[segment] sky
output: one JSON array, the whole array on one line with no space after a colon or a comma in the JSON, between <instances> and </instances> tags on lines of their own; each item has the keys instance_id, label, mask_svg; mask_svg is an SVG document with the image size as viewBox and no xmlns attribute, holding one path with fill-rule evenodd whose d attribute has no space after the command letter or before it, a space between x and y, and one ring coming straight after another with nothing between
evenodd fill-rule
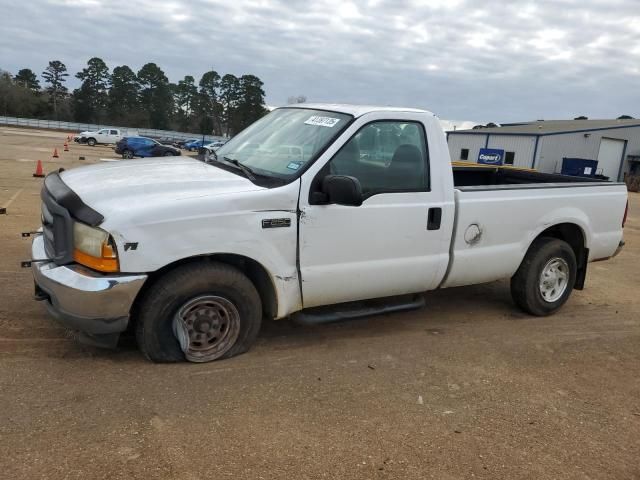
<instances>
[{"instance_id":1,"label":"sky","mask_svg":"<svg viewBox=\"0 0 640 480\"><path fill-rule=\"evenodd\" d=\"M366 1L330 0L35 0L22 1L0 0L2 19L0 30L0 68L14 73L25 67L40 73L51 59L59 59L75 74L93 55L103 58L111 68L125 63L136 71L146 62L156 62L174 83L188 74L197 78L211 68L221 73L254 74L263 80L268 105L285 105L289 96L305 95L309 101L387 105L426 108L441 117L466 126L478 123L573 118L581 114L593 118L614 118L625 113L640 118L640 0L370 0ZM77 86L78 81L70 77L69 86Z\"/></svg>"}]
</instances>

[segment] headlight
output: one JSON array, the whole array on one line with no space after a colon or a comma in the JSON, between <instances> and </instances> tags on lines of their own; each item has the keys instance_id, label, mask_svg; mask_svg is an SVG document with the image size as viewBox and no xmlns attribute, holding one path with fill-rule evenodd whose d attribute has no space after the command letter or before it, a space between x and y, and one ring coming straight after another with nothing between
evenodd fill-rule
<instances>
[{"instance_id":1,"label":"headlight","mask_svg":"<svg viewBox=\"0 0 640 480\"><path fill-rule=\"evenodd\" d=\"M79 222L74 222L74 251L73 256L75 261L81 264L96 270L104 272L115 272L119 271L119 267L116 249L113 240L108 233L101 229L92 227Z\"/></svg>"}]
</instances>

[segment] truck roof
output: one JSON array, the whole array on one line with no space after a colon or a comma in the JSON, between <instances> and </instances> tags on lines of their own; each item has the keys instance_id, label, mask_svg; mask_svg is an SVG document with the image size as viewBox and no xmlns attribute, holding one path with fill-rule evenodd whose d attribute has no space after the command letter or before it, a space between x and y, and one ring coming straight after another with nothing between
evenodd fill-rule
<instances>
[{"instance_id":1,"label":"truck roof","mask_svg":"<svg viewBox=\"0 0 640 480\"><path fill-rule=\"evenodd\" d=\"M303 103L299 104L293 104L284 106L287 108L296 108L311 109L326 110L353 115L355 118L371 112L404 112L423 113L435 116L433 113L428 111L419 109L402 107L380 106L364 105L342 104L318 103Z\"/></svg>"}]
</instances>

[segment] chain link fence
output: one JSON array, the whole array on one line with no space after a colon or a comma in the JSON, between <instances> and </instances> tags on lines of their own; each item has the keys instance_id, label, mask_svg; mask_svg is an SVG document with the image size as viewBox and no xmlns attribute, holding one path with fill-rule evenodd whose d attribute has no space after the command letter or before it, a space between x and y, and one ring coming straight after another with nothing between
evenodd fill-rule
<instances>
[{"instance_id":1,"label":"chain link fence","mask_svg":"<svg viewBox=\"0 0 640 480\"><path fill-rule=\"evenodd\" d=\"M32 119L16 117L0 116L0 125L4 125L31 128L61 130L70 133L78 133L82 131L95 131L100 129L109 128L118 129L123 132L124 136L140 136L156 138L168 138L174 141L193 139L200 139L204 136L202 134L163 130L140 128L133 128L102 124L91 124L38 119ZM226 140L224 137L208 135L204 135L205 140L209 141Z\"/></svg>"}]
</instances>

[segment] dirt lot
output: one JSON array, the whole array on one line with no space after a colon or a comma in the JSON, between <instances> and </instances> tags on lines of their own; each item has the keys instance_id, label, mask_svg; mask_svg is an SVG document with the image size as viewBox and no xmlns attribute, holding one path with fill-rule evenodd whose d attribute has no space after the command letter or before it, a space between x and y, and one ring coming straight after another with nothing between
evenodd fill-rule
<instances>
[{"instance_id":1,"label":"dirt lot","mask_svg":"<svg viewBox=\"0 0 640 480\"><path fill-rule=\"evenodd\" d=\"M10 203L0 219L0 477L15 479L133 479L307 478L418 479L431 478L640 479L640 194L632 194L625 251L613 261L592 264L586 290L575 293L560 314L544 319L526 317L511 305L507 282L428 293L426 310L318 327L301 327L285 321L266 325L255 348L244 356L212 364L154 365L144 360L132 343L113 353L79 346L46 316L44 306L33 301L31 272L19 269L19 261L28 258L28 243L19 233L38 227L40 179L32 178L36 159L42 159L46 171L89 163L114 155L110 148L71 145L71 152L61 152L65 134L0 128L0 207ZM62 158L50 159L54 146Z\"/></svg>"}]
</instances>

